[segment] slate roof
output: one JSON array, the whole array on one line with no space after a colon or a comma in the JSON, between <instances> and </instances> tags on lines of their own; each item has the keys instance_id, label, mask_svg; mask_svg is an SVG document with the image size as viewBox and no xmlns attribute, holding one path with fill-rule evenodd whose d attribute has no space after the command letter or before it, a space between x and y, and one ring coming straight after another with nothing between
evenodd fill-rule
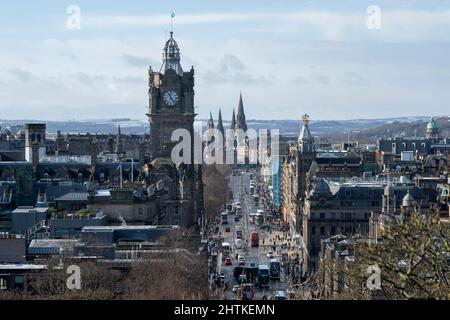
<instances>
[{"instance_id":1,"label":"slate roof","mask_svg":"<svg viewBox=\"0 0 450 320\"><path fill-rule=\"evenodd\" d=\"M55 201L87 201L88 197L88 192L70 192L68 193L55 199Z\"/></svg>"}]
</instances>

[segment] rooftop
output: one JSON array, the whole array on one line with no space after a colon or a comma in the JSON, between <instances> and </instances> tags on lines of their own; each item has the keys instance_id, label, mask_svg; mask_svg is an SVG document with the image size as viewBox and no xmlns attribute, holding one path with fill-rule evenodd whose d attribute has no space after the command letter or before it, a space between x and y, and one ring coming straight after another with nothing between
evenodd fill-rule
<instances>
[{"instance_id":1,"label":"rooftop","mask_svg":"<svg viewBox=\"0 0 450 320\"><path fill-rule=\"evenodd\" d=\"M16 213L24 213L22 214L29 213L45 213L47 212L49 208L47 207L28 207L22 206L24 207L19 207L12 212L13 214Z\"/></svg>"},{"instance_id":2,"label":"rooftop","mask_svg":"<svg viewBox=\"0 0 450 320\"><path fill-rule=\"evenodd\" d=\"M0 264L0 270L43 270L47 268L47 266L45 265L25 264Z\"/></svg>"},{"instance_id":3,"label":"rooftop","mask_svg":"<svg viewBox=\"0 0 450 320\"><path fill-rule=\"evenodd\" d=\"M66 194L55 199L55 201L87 201L88 197L88 192L70 192Z\"/></svg>"},{"instance_id":4,"label":"rooftop","mask_svg":"<svg viewBox=\"0 0 450 320\"><path fill-rule=\"evenodd\" d=\"M36 239L31 241L30 246L31 247L52 247L56 248L67 247L73 247L80 240L76 239Z\"/></svg>"},{"instance_id":5,"label":"rooftop","mask_svg":"<svg viewBox=\"0 0 450 320\"><path fill-rule=\"evenodd\" d=\"M148 230L167 229L179 229L179 226L173 225L148 225L130 226L126 225L128 226L87 226L83 227L82 231L105 231L126 230Z\"/></svg>"}]
</instances>

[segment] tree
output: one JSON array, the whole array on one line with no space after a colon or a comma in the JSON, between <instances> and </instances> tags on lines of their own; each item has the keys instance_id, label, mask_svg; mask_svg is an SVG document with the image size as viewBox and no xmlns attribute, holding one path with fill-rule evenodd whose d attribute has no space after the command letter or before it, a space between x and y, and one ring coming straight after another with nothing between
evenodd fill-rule
<instances>
[{"instance_id":1,"label":"tree","mask_svg":"<svg viewBox=\"0 0 450 320\"><path fill-rule=\"evenodd\" d=\"M449 236L450 232L449 224L441 221L438 212L425 216L418 211L414 211L400 221L393 219L380 240L376 244L368 241L358 241L355 246L354 261L349 263L343 263L336 259L327 259L321 262L320 269L313 282L313 291L320 297L331 297L339 299L450 299L450 270L449 266L450 250ZM380 269L380 290L370 290L366 285L369 277L368 270L372 265ZM330 294L330 275L339 275L343 290Z\"/></svg>"},{"instance_id":2,"label":"tree","mask_svg":"<svg viewBox=\"0 0 450 320\"><path fill-rule=\"evenodd\" d=\"M107 267L100 265L96 262L84 261L75 261L71 260L59 261L59 259L49 259L47 269L41 272L30 274L28 277L28 287L23 292L8 292L1 295L0 299L20 299L75 300L93 300L112 299L116 297L115 287L120 277L115 272ZM76 289L72 290L68 289L66 283L70 274L65 273L69 265L76 265L80 267L81 283L81 289Z\"/></svg>"},{"instance_id":3,"label":"tree","mask_svg":"<svg viewBox=\"0 0 450 320\"><path fill-rule=\"evenodd\" d=\"M186 245L183 239L192 235L187 231L178 231L160 239L162 250L155 250L146 254L133 264L128 274L125 278L123 282L124 291L122 297L124 299L137 299L160 300L187 299L192 300L209 298L207 277L208 277L206 252L198 254Z\"/></svg>"},{"instance_id":4,"label":"tree","mask_svg":"<svg viewBox=\"0 0 450 320\"><path fill-rule=\"evenodd\" d=\"M228 165L205 165L203 169L204 196L204 206L207 219L212 219L216 217L220 212L223 206L228 200L228 196L230 191L229 182L229 178L231 171Z\"/></svg>"}]
</instances>

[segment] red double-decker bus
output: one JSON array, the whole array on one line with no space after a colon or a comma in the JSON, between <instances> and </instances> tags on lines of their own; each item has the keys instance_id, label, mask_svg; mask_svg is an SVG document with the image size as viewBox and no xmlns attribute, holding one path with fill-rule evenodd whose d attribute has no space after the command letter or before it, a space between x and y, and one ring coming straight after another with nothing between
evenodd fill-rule
<instances>
[{"instance_id":1,"label":"red double-decker bus","mask_svg":"<svg viewBox=\"0 0 450 320\"><path fill-rule=\"evenodd\" d=\"M258 247L259 245L259 236L257 232L252 232L250 233L251 247Z\"/></svg>"}]
</instances>

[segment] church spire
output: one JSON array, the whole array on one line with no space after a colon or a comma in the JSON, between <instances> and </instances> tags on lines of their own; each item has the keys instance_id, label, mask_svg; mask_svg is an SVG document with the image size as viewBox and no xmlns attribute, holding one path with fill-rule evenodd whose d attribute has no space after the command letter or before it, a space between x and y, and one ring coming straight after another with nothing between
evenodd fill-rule
<instances>
[{"instance_id":1,"label":"church spire","mask_svg":"<svg viewBox=\"0 0 450 320\"><path fill-rule=\"evenodd\" d=\"M222 118L221 109L219 109L218 120L217 124L217 128L222 134L223 136L224 132L224 128Z\"/></svg>"},{"instance_id":2,"label":"church spire","mask_svg":"<svg viewBox=\"0 0 450 320\"><path fill-rule=\"evenodd\" d=\"M245 115L244 110L242 97L242 93L240 93L240 97L239 100L237 117L236 122L236 127L237 129L241 129L245 131L247 131L247 127Z\"/></svg>"},{"instance_id":3,"label":"church spire","mask_svg":"<svg viewBox=\"0 0 450 320\"><path fill-rule=\"evenodd\" d=\"M214 129L214 122L213 117L211 112L210 111L210 116L208 121L207 124L207 128L210 129Z\"/></svg>"},{"instance_id":4,"label":"church spire","mask_svg":"<svg viewBox=\"0 0 450 320\"><path fill-rule=\"evenodd\" d=\"M121 130L120 124L118 127L118 130L116 138L115 153L118 154L122 153L123 151L123 144Z\"/></svg>"},{"instance_id":5,"label":"church spire","mask_svg":"<svg viewBox=\"0 0 450 320\"><path fill-rule=\"evenodd\" d=\"M235 110L233 109L231 124L230 128L231 130L235 130L236 128L236 121Z\"/></svg>"}]
</instances>

